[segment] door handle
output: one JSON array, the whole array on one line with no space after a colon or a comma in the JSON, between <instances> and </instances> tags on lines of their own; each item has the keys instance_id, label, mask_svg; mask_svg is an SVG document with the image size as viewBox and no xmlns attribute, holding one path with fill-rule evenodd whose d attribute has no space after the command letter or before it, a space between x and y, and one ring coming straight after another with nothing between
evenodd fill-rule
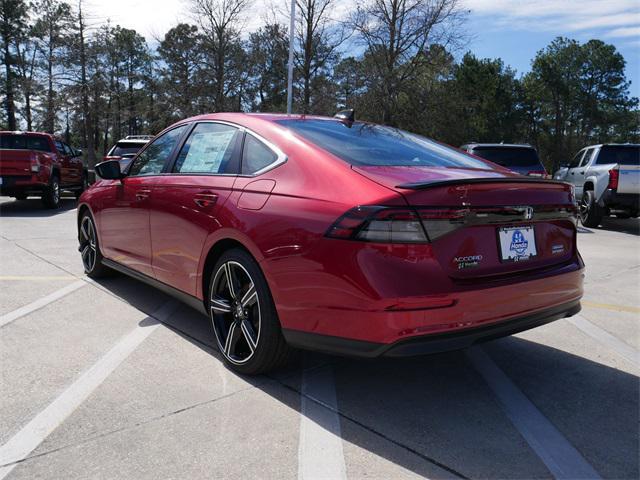
<instances>
[{"instance_id":1,"label":"door handle","mask_svg":"<svg viewBox=\"0 0 640 480\"><path fill-rule=\"evenodd\" d=\"M151 192L151 190L145 189L141 189L143 190L138 190L135 195L137 200L143 200L148 199Z\"/></svg>"},{"instance_id":2,"label":"door handle","mask_svg":"<svg viewBox=\"0 0 640 480\"><path fill-rule=\"evenodd\" d=\"M578 172L581 174L582 174L586 173L583 171Z\"/></svg>"},{"instance_id":3,"label":"door handle","mask_svg":"<svg viewBox=\"0 0 640 480\"><path fill-rule=\"evenodd\" d=\"M208 192L203 192L195 195L193 200L196 205L202 208L212 207L217 202L218 196L217 194Z\"/></svg>"}]
</instances>

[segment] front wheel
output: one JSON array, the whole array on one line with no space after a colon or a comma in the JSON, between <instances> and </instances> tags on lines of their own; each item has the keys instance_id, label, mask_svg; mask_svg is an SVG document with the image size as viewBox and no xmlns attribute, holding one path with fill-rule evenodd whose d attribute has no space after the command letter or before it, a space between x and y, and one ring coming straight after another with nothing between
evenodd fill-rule
<instances>
[{"instance_id":1,"label":"front wheel","mask_svg":"<svg viewBox=\"0 0 640 480\"><path fill-rule=\"evenodd\" d=\"M246 252L240 249L233 249L224 253L214 267L209 284L209 311L218 347L227 365L233 370L239 373L253 375L270 371L284 365L291 357L293 350L287 344L282 334L274 303L265 278L257 262Z\"/></svg>"},{"instance_id":2,"label":"front wheel","mask_svg":"<svg viewBox=\"0 0 640 480\"><path fill-rule=\"evenodd\" d=\"M604 215L603 209L597 203L594 191L589 190L584 192L579 205L579 212L581 221L584 226L592 228L598 227Z\"/></svg>"}]
</instances>

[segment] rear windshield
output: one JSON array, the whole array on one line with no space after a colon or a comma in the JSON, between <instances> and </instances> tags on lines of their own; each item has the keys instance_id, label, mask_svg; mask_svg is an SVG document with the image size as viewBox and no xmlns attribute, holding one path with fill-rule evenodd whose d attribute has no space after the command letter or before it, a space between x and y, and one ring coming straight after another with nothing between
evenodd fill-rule
<instances>
[{"instance_id":1,"label":"rear windshield","mask_svg":"<svg viewBox=\"0 0 640 480\"><path fill-rule=\"evenodd\" d=\"M640 166L640 146L636 145L631 146L605 146L601 147L596 163L597 164L615 164Z\"/></svg>"},{"instance_id":2,"label":"rear windshield","mask_svg":"<svg viewBox=\"0 0 640 480\"><path fill-rule=\"evenodd\" d=\"M109 155L116 156L131 155L135 155L147 142L138 143L134 143L128 142L126 143L118 143L112 150L111 154Z\"/></svg>"},{"instance_id":3,"label":"rear windshield","mask_svg":"<svg viewBox=\"0 0 640 480\"><path fill-rule=\"evenodd\" d=\"M418 135L394 128L357 122L350 127L339 121L312 119L288 119L276 121L284 126L327 151L353 165L372 166L423 166L456 167L487 169L487 164L450 147L445 146Z\"/></svg>"},{"instance_id":4,"label":"rear windshield","mask_svg":"<svg viewBox=\"0 0 640 480\"><path fill-rule=\"evenodd\" d=\"M520 147L474 147L473 153L494 163L507 167L519 167L538 166L540 163L536 150L532 148Z\"/></svg>"},{"instance_id":5,"label":"rear windshield","mask_svg":"<svg viewBox=\"0 0 640 480\"><path fill-rule=\"evenodd\" d=\"M34 150L50 152L51 151L47 137L37 136L4 134L0 136L0 148L5 149L10 149L15 150L19 149L28 150Z\"/></svg>"}]
</instances>

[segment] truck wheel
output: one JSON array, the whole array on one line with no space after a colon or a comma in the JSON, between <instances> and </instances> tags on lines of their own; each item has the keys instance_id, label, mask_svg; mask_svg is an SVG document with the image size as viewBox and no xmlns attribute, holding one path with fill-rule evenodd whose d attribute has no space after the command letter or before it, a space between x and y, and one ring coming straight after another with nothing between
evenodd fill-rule
<instances>
[{"instance_id":1,"label":"truck wheel","mask_svg":"<svg viewBox=\"0 0 640 480\"><path fill-rule=\"evenodd\" d=\"M49 184L44 191L42 197L42 201L45 207L52 209L59 208L60 204L60 189L59 180L58 176L55 174L51 176Z\"/></svg>"},{"instance_id":2,"label":"truck wheel","mask_svg":"<svg viewBox=\"0 0 640 480\"><path fill-rule=\"evenodd\" d=\"M79 199L81 195L84 191L88 189L89 185L88 180L88 176L86 172L84 172L82 177L82 181L81 188L75 192L75 195L76 199Z\"/></svg>"},{"instance_id":3,"label":"truck wheel","mask_svg":"<svg viewBox=\"0 0 640 480\"><path fill-rule=\"evenodd\" d=\"M604 214L603 208L597 204L594 191L589 190L584 192L579 206L580 214L580 220L584 226L593 228L598 227Z\"/></svg>"}]
</instances>

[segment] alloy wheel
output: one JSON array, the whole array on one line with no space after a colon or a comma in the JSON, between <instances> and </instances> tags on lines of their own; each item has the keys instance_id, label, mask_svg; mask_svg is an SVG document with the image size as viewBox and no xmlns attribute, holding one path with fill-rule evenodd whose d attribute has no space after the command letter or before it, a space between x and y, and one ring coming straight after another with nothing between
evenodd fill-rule
<instances>
[{"instance_id":1,"label":"alloy wheel","mask_svg":"<svg viewBox=\"0 0 640 480\"><path fill-rule=\"evenodd\" d=\"M90 272L95 268L97 253L97 249L95 228L91 219L89 216L85 216L82 220L80 229L81 237L81 255L85 271Z\"/></svg>"},{"instance_id":2,"label":"alloy wheel","mask_svg":"<svg viewBox=\"0 0 640 480\"><path fill-rule=\"evenodd\" d=\"M59 202L60 198L60 192L59 183L54 178L52 185L52 194L54 203L56 204Z\"/></svg>"},{"instance_id":3,"label":"alloy wheel","mask_svg":"<svg viewBox=\"0 0 640 480\"><path fill-rule=\"evenodd\" d=\"M579 206L579 213L580 219L583 223L587 217L589 212L590 206L589 201L586 194L583 194L582 198L579 203L578 208Z\"/></svg>"},{"instance_id":4,"label":"alloy wheel","mask_svg":"<svg viewBox=\"0 0 640 480\"><path fill-rule=\"evenodd\" d=\"M222 264L216 273L212 282L210 298L210 311L217 342L221 352L229 362L240 365L245 363L252 358L256 350L260 339L261 321L260 304L255 284L249 273L240 263L231 260Z\"/></svg>"}]
</instances>

